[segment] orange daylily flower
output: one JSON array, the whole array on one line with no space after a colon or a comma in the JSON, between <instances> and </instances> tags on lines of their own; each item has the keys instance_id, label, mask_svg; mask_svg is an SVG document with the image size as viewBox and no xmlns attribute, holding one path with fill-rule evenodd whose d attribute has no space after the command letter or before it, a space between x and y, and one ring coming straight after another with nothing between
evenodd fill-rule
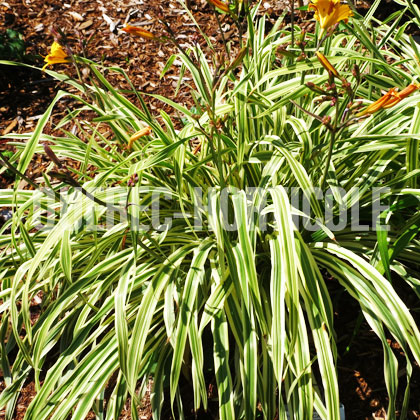
<instances>
[{"instance_id":1,"label":"orange daylily flower","mask_svg":"<svg viewBox=\"0 0 420 420\"><path fill-rule=\"evenodd\" d=\"M133 134L130 138L127 147L129 149L131 149L134 142L140 138L144 136L147 136L151 134L152 132L152 130L150 126L147 126Z\"/></svg>"},{"instance_id":2,"label":"orange daylily flower","mask_svg":"<svg viewBox=\"0 0 420 420\"><path fill-rule=\"evenodd\" d=\"M376 101L370 105L363 111L357 114L358 117L368 114L374 113L382 109L389 109L397 104L403 99L407 97L416 90L420 88L420 84L411 84L400 92L397 91L397 88L392 88L380 98Z\"/></svg>"},{"instance_id":3,"label":"orange daylily flower","mask_svg":"<svg viewBox=\"0 0 420 420\"><path fill-rule=\"evenodd\" d=\"M51 52L43 60L47 63L43 66L42 70L44 70L47 66L60 63L69 63L70 61L68 54L65 52L63 48L58 42L54 41L51 47Z\"/></svg>"},{"instance_id":4,"label":"orange daylily flower","mask_svg":"<svg viewBox=\"0 0 420 420\"><path fill-rule=\"evenodd\" d=\"M314 9L315 13L315 19L319 21L321 29L321 37L326 30L337 23L343 20L347 22L349 18L353 16L353 13L349 6L344 4L340 4L340 0L310 0L313 2L309 4L308 10Z\"/></svg>"},{"instance_id":5,"label":"orange daylily flower","mask_svg":"<svg viewBox=\"0 0 420 420\"><path fill-rule=\"evenodd\" d=\"M339 78L340 76L337 70L336 69L323 54L317 51L316 54L318 59L324 68L328 71L332 73L335 77Z\"/></svg>"},{"instance_id":6,"label":"orange daylily flower","mask_svg":"<svg viewBox=\"0 0 420 420\"><path fill-rule=\"evenodd\" d=\"M229 4L224 2L220 0L207 0L216 7L225 12L229 12Z\"/></svg>"},{"instance_id":7,"label":"orange daylily flower","mask_svg":"<svg viewBox=\"0 0 420 420\"><path fill-rule=\"evenodd\" d=\"M383 108L387 109L395 105L403 99L407 97L412 93L418 89L420 88L420 84L411 84L405 88L400 92L398 93L397 91L396 96L396 97L393 101L389 101L385 104Z\"/></svg>"},{"instance_id":8,"label":"orange daylily flower","mask_svg":"<svg viewBox=\"0 0 420 420\"><path fill-rule=\"evenodd\" d=\"M157 36L150 32L137 26L129 25L124 26L121 30L132 35L139 36L145 39L153 39L151 40L157 39Z\"/></svg>"},{"instance_id":9,"label":"orange daylily flower","mask_svg":"<svg viewBox=\"0 0 420 420\"><path fill-rule=\"evenodd\" d=\"M400 98L397 91L394 88L387 92L388 94L391 90L391 93L383 103L382 101L382 106L377 110L383 109L387 109L392 107L401 101L402 98Z\"/></svg>"}]
</instances>

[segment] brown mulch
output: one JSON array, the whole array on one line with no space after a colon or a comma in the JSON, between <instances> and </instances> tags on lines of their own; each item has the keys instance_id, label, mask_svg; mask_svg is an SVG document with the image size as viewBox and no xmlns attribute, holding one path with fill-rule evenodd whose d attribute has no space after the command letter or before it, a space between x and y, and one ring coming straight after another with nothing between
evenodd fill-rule
<instances>
[{"instance_id":1,"label":"brown mulch","mask_svg":"<svg viewBox=\"0 0 420 420\"><path fill-rule=\"evenodd\" d=\"M81 0L65 2L36 0L30 1L12 0L0 3L0 10L7 15L7 27L23 33L27 47L27 54L33 56L32 64L43 66L41 55L45 56L54 38L50 31L53 29L65 34L66 44L76 53L108 66L118 66L126 71L137 90L147 93L163 94L173 98L178 78L177 71L178 61L164 78L160 79L161 72L167 60L176 50L172 45L155 42L146 42L140 38L135 38L120 31L125 22L140 24L143 28L158 34L163 34L163 25L159 23L159 17L164 19L178 36L180 42L191 42L191 38L196 33L185 13L175 1L162 2L136 1L126 2L115 0L111 2L103 2L99 0ZM8 75L0 78L0 99L1 103L0 126L0 133L4 132L12 121L17 120L19 131L30 131L36 123L37 118L45 109L57 88L57 84L44 73L27 69L7 68L2 67L1 71ZM195 13L195 17L202 27L209 32L213 32L215 23L208 9L200 7ZM122 76L112 74L110 82L122 88L128 87ZM151 109L159 111L163 106L159 100L149 98L148 103ZM53 69L74 74L68 65L56 65ZM180 103L186 103L185 92L180 92L175 99ZM0 25L0 32L6 25L4 20Z\"/></svg>"},{"instance_id":2,"label":"brown mulch","mask_svg":"<svg viewBox=\"0 0 420 420\"><path fill-rule=\"evenodd\" d=\"M106 66L119 66L128 73L136 89L145 93L161 94L187 106L193 105L186 87L175 95L178 79L179 63L175 62L164 78L159 78L166 62L175 51L173 45L156 43L132 37L118 30L126 23L141 24L143 28L161 35L164 29L158 19L164 19L172 29L181 43L189 43L198 38L197 31L185 12L176 0L130 0L126 1L72 0L61 2L57 0L7 0L0 2L0 33L6 28L16 29L23 34L27 46L28 62L42 68L42 57L54 39L51 30L61 31L72 50ZM348 420L382 418L383 408L388 405L383 375L382 345L366 324L362 323L357 338L346 352L355 324L354 314L358 313L357 306L350 297L332 289L336 311L336 324L338 336L342 338L338 346L339 353L338 368L341 396ZM30 132L51 101L60 86L45 73L34 69L0 66L0 135L9 132ZM220 44L221 38L216 21L205 0L191 1L193 14L203 30L215 42ZM420 419L420 382L419 367L414 365L409 419ZM34 384L29 380L23 388L17 404L14 420L21 420L35 392ZM171 109L156 99L145 96L146 101L153 112L158 114L161 109L171 113ZM287 2L270 0L267 11L275 17L285 6ZM234 28L228 17L221 17L223 30L228 38L234 36ZM139 414L140 419L151 419L150 403L146 397L143 407ZM124 89L129 88L121 76L113 74L109 76L112 83ZM0 188L8 187L14 178L3 173L0 177ZM53 118L62 118L67 104L56 106ZM208 414L201 413L197 418L217 418L217 409L211 408ZM54 69L73 74L69 65L57 65ZM396 343L392 343L403 367L404 359ZM128 404L120 419L130 419ZM33 167L42 167L42 160L38 157ZM0 141L0 147L5 148L5 141ZM5 416L0 407L0 420ZM5 384L0 380L0 392ZM403 376L399 387L403 388ZM166 410L168 418L171 410Z\"/></svg>"}]
</instances>

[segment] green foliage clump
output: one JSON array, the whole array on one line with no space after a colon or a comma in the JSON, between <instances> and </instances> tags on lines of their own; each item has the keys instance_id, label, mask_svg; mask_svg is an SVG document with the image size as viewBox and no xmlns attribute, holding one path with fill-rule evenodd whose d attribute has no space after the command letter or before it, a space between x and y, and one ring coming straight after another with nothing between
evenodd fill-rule
<instances>
[{"instance_id":1,"label":"green foliage clump","mask_svg":"<svg viewBox=\"0 0 420 420\"><path fill-rule=\"evenodd\" d=\"M22 61L25 53L25 43L22 34L14 30L10 29L6 29L5 33L0 33L0 59L5 60Z\"/></svg>"}]
</instances>

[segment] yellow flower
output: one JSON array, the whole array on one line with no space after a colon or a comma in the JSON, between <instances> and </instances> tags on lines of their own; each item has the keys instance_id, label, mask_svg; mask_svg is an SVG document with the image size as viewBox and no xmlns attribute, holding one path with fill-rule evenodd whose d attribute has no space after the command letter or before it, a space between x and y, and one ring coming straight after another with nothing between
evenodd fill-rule
<instances>
[{"instance_id":1,"label":"yellow flower","mask_svg":"<svg viewBox=\"0 0 420 420\"><path fill-rule=\"evenodd\" d=\"M44 70L47 66L60 63L68 63L70 60L67 53L66 53L61 45L55 41L54 41L51 47L51 52L43 60L47 63L43 66L42 70Z\"/></svg>"},{"instance_id":2,"label":"yellow flower","mask_svg":"<svg viewBox=\"0 0 420 420\"><path fill-rule=\"evenodd\" d=\"M121 29L123 31L132 35L139 36L145 39L151 39L153 40L158 38L152 33L146 30L136 26L131 25L127 25Z\"/></svg>"},{"instance_id":3,"label":"yellow flower","mask_svg":"<svg viewBox=\"0 0 420 420\"><path fill-rule=\"evenodd\" d=\"M337 23L343 20L346 22L348 21L349 17L353 16L353 13L348 5L340 4L340 0L310 0L313 2L310 3L308 8L309 10L313 9L315 12L315 19L319 21L321 29L321 37L326 30Z\"/></svg>"},{"instance_id":4,"label":"yellow flower","mask_svg":"<svg viewBox=\"0 0 420 420\"><path fill-rule=\"evenodd\" d=\"M416 84L411 84L400 92L397 92L397 88L392 88L380 98L376 101L370 105L363 111L357 114L359 117L367 114L371 114L376 112L382 109L388 109L398 104L401 100L405 98L415 91L420 88L420 85Z\"/></svg>"},{"instance_id":5,"label":"yellow flower","mask_svg":"<svg viewBox=\"0 0 420 420\"><path fill-rule=\"evenodd\" d=\"M324 68L328 71L332 73L335 77L339 78L340 76L338 72L335 68L323 54L317 51L316 54L318 59Z\"/></svg>"},{"instance_id":6,"label":"yellow flower","mask_svg":"<svg viewBox=\"0 0 420 420\"><path fill-rule=\"evenodd\" d=\"M225 12L229 12L229 4L224 2L220 0L207 0L216 7Z\"/></svg>"}]
</instances>

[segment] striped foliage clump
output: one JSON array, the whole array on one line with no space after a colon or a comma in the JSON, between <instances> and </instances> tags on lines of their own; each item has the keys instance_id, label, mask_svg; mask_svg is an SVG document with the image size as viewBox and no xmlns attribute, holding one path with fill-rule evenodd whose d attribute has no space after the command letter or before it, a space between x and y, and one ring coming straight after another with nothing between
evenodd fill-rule
<instances>
[{"instance_id":1,"label":"striped foliage clump","mask_svg":"<svg viewBox=\"0 0 420 420\"><path fill-rule=\"evenodd\" d=\"M282 17L270 31L264 18L257 18L257 9L250 10L244 47L237 63L222 69L213 66L198 45L180 53L182 71L193 79L194 111L160 96L182 119L182 125L163 112L153 117L138 95L138 108L106 80L99 66L80 57L77 64L90 67L92 84L82 83L49 69L46 73L70 85L68 91L60 91L32 133L6 136L18 151L13 159L22 174L36 153L44 153L43 143L49 143L49 156L78 163L64 170L52 160L39 189L0 190L0 205L12 209L14 215L0 230L1 322L1 366L6 386L0 395L0 405L10 420L24 382L33 378L37 392L27 410L25 419L83 420L92 409L98 419L117 420L129 398L133 420L151 378L153 385L150 395L154 419L160 419L165 396L176 417L184 418L185 394L180 393L181 385L189 387L195 410L208 407L208 384L216 384L220 419L287 419L311 420L315 409L322 419L339 420L339 392L336 368L337 352L332 303L325 272L361 306L359 311L383 344L385 382L389 396L388 419L394 419L397 408L407 413L412 362L420 363L420 331L407 307L392 285L397 276L420 295L419 186L420 93L415 92L394 106L364 118L347 116L352 105L360 101L366 106L380 98L385 90L417 83L420 75L419 47L404 31L403 14L420 23L419 9L409 1L398 1L406 8L380 23L372 15L382 2L376 1L367 14L339 27L323 44L323 53L337 72L338 106L331 106L311 84L323 87L330 77L315 54L318 34L306 34L305 58L299 60L298 29L283 25ZM57 101L67 96L81 104L58 124L59 136L42 133ZM403 407L396 407L399 364L387 340L391 336L406 354L406 387ZM326 215L348 214L358 204L360 223L370 225L367 231L352 227L350 215L338 231L331 230ZM388 208L375 216L378 199L371 192L379 187ZM40 317L31 321L31 300L40 300ZM337 129L332 147L329 122L348 121ZM132 143L129 138L146 126L151 128ZM86 109L96 116L88 122L82 118ZM298 205L307 202L310 212L303 215ZM350 83L353 97L345 92L344 79ZM69 177L78 181L83 190L69 183ZM373 229L376 216L384 227ZM329 192L319 198L319 186ZM159 204L159 220L153 219Z\"/></svg>"}]
</instances>

